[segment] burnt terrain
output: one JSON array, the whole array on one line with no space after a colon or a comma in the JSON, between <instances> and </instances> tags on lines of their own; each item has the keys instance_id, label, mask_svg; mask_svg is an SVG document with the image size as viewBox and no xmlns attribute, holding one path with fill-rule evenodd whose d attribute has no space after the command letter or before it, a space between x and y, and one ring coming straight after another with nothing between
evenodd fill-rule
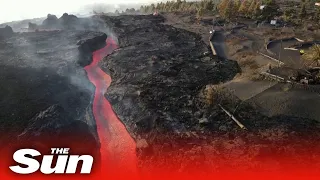
<instances>
[{"instance_id":1,"label":"burnt terrain","mask_svg":"<svg viewBox=\"0 0 320 180\"><path fill-rule=\"evenodd\" d=\"M75 30L79 31L89 30L99 32L108 32L108 27L104 25L106 24L98 17L100 16L93 16L89 18L79 18L76 16L71 14L65 13L60 17L58 18L57 16L50 14L48 14L46 19L44 19L42 23L37 23L39 24L29 22L28 25L28 31L55 30L62 30L60 29L69 30Z\"/></svg>"},{"instance_id":2,"label":"burnt terrain","mask_svg":"<svg viewBox=\"0 0 320 180\"><path fill-rule=\"evenodd\" d=\"M240 71L236 62L211 56L210 50L197 34L163 24L164 20L162 16L120 16L118 17L104 17L107 24L112 27L118 38L120 48L111 55L105 58L100 64L103 70L110 74L112 78L112 82L105 96L111 103L115 112L126 126L130 134L136 139L140 160L140 167L147 172L158 167L171 171L176 170L180 172L198 169L211 172L223 167L232 167L236 169L265 169L286 170L297 163L306 168L310 163L318 164L318 152L319 147L316 142L320 139L319 128L319 123L313 120L287 116L279 116L267 117L260 113L258 106L247 102L242 102L230 92L220 87L219 84L230 80ZM242 130L220 109L219 104L229 110L245 125L248 130Z\"/></svg>"},{"instance_id":3,"label":"burnt terrain","mask_svg":"<svg viewBox=\"0 0 320 180\"><path fill-rule=\"evenodd\" d=\"M106 96L113 105L113 107L119 116L131 130L135 129L147 132L154 128L155 124L159 123L163 126L163 130L183 132L190 130L198 123L198 117L193 114L201 114L195 98L203 86L210 84L215 84L230 80L238 71L238 66L234 61L214 59L206 54L209 50L198 35L187 31L160 24L162 17L144 16L138 16L134 17L126 16L121 17L112 19L116 26L120 31L118 35L120 48L105 60L101 65L105 70L111 74L113 81L111 86L108 90Z\"/></svg>"},{"instance_id":4,"label":"burnt terrain","mask_svg":"<svg viewBox=\"0 0 320 180\"><path fill-rule=\"evenodd\" d=\"M5 26L4 28L0 28L0 38L3 39L9 37L11 37L14 33L11 27L9 26Z\"/></svg>"},{"instance_id":5,"label":"burnt terrain","mask_svg":"<svg viewBox=\"0 0 320 180\"><path fill-rule=\"evenodd\" d=\"M283 170L298 164L306 168L311 164L316 168L319 164L319 123L314 120L282 115L268 117L262 114L258 105L240 101L232 92L223 88L219 84L232 80L240 70L237 62L211 55L210 49L198 34L164 24L165 19L161 16L132 16L125 15L113 17L102 16L100 21L90 21L97 32L111 28L118 40L119 48L100 62L101 69L111 75L112 83L105 95L112 105L113 109L136 142L141 172L151 173L158 168L182 172L199 169L205 172L218 171L222 168L243 169ZM89 81L83 68L91 62L91 53L105 45L106 34L89 31L74 31L87 28L80 23L75 26L65 26L63 31L58 30L43 32L19 33L11 33L0 40L0 78L2 85L0 89L0 111L1 145L12 146L17 144L21 146L29 141L36 146L51 148L54 141L61 147L79 146L81 151L94 151L98 154L99 144L96 133L96 128L91 109L94 91L94 87ZM61 29L59 18L51 16L41 25L45 29ZM243 130L223 112L219 105L227 109L244 124L247 130ZM64 15L72 20L77 21L73 16Z\"/></svg>"},{"instance_id":6,"label":"burnt terrain","mask_svg":"<svg viewBox=\"0 0 320 180\"><path fill-rule=\"evenodd\" d=\"M0 116L0 143L3 151L18 146L36 147L48 151L52 147L74 147L77 153L99 153L99 140L97 139L95 123L91 110L94 91L94 87L88 79L83 67L91 63L92 52L104 46L107 35L99 32L83 31L66 31L31 32L29 33L16 33L0 40L0 80L1 84L0 91L0 105L1 109Z\"/></svg>"}]
</instances>

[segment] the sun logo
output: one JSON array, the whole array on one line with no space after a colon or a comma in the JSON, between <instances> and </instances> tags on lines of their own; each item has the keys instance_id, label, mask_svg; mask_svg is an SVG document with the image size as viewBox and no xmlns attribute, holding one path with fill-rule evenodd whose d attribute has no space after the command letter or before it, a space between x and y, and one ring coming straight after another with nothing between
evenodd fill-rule
<instances>
[{"instance_id":1,"label":"the sun logo","mask_svg":"<svg viewBox=\"0 0 320 180\"><path fill-rule=\"evenodd\" d=\"M33 149L22 149L18 150L13 154L13 158L16 162L26 166L23 167L19 165L8 167L14 172L20 174L30 174L35 172L39 170L44 174L75 174L76 172L79 161L82 161L82 165L80 173L83 174L89 174L91 171L93 163L93 157L90 155L69 155L69 148L51 148L51 155L43 155L43 158L41 164L37 160L32 158L33 157L39 156L42 154L38 151ZM55 167L51 167L54 156L57 156L57 159Z\"/></svg>"}]
</instances>

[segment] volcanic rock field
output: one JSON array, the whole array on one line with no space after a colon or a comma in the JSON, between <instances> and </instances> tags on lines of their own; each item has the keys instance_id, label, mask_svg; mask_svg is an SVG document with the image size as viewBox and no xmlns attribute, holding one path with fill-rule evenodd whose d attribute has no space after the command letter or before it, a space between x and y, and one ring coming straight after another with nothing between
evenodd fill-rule
<instances>
[{"instance_id":1,"label":"volcanic rock field","mask_svg":"<svg viewBox=\"0 0 320 180\"><path fill-rule=\"evenodd\" d=\"M89 151L98 154L100 145L92 109L92 104L95 88L89 80L84 69L92 60L92 52L105 46L106 34L116 37L119 48L102 60L99 65L103 71L111 76L112 82L105 95L111 104L114 111L136 142L139 159L139 166L144 172L156 167L152 162L156 161L158 166L173 170L187 171L188 167L197 164L205 171L212 171L217 169L219 165L247 169L259 167L261 162L270 162L278 165L273 168L281 168L281 165L288 165L287 158L294 163L319 163L314 160L318 155L320 135L319 123L313 120L284 116L267 117L258 112L258 108L247 102L242 102L231 93L225 92L218 100L206 105L206 92L211 86L231 80L240 72L238 65L235 61L212 56L210 49L197 34L162 24L166 20L161 16L144 15L138 16L123 15L112 17L102 16L101 18L109 32L95 32L93 27L88 31L83 28L67 28L61 31L52 26L52 30L13 34L0 38L0 133L2 146L15 146L30 142L36 146L47 148L53 145L64 147L71 146L79 147L81 152ZM219 105L228 109L232 103L241 104L234 114L246 126L247 130L240 129L222 110ZM215 168L208 168L214 163ZM247 165L248 160L253 164Z\"/></svg>"}]
</instances>

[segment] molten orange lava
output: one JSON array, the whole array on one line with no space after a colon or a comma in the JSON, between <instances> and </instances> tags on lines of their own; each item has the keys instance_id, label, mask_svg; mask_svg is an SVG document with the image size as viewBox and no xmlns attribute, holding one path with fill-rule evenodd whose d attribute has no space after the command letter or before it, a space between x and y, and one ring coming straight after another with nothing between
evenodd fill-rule
<instances>
[{"instance_id":1,"label":"molten orange lava","mask_svg":"<svg viewBox=\"0 0 320 180\"><path fill-rule=\"evenodd\" d=\"M127 131L125 127L118 118L112 109L111 104L105 99L104 95L111 82L110 76L105 73L99 68L98 64L100 60L112 52L117 46L115 42L110 37L106 41L107 45L103 48L94 52L93 55L93 62L89 65L85 67L87 73L90 81L96 86L95 93L93 104L93 112L97 127L98 135L100 140L101 146L100 153L101 151L101 170L105 177L109 175L112 177L117 177L121 179L121 176L128 177L128 173L132 175L136 175L137 170L136 157L136 146L134 141Z\"/></svg>"},{"instance_id":2,"label":"molten orange lava","mask_svg":"<svg viewBox=\"0 0 320 180\"><path fill-rule=\"evenodd\" d=\"M27 175L21 175L15 174L9 170L8 162L12 161L12 154L1 154L2 157L0 165L0 178L5 180L18 179L42 180L53 179L64 179L68 180L75 179L77 180L82 179L87 180L91 179L116 180L120 179L133 180L141 179L144 180L160 180L165 179L184 180L203 179L207 180L216 179L227 180L225 179L248 180L268 180L279 179L286 180L319 179L320 175L318 167L319 163L309 162L309 154L302 154L301 159L305 160L305 164L293 163L288 163L288 168L282 171L275 171L271 170L261 171L253 171L249 172L245 170L238 171L234 169L245 167L252 162L247 162L239 163L238 167L233 167L231 162L225 162L226 167L214 173L210 173L206 174L200 171L214 169L215 162L214 157L208 156L208 159L213 159L211 164L200 163L200 165L194 164L188 169L188 173L170 172L158 168L159 161L153 157L144 170L138 175L137 165L136 146L135 142L130 136L125 127L118 118L114 112L109 102L105 99L104 95L111 82L111 77L105 73L99 68L98 64L101 59L108 55L118 47L112 39L108 38L106 41L107 45L103 48L93 53L93 60L91 64L85 67L89 79L96 87L94 96L93 107L93 112L96 122L98 135L100 140L101 146L100 150L101 156L100 172L87 175L80 175L82 174L72 175L60 174L46 175L38 173ZM185 161L173 152L157 155L166 160L171 166L176 167L182 166L179 162ZM275 165L266 161L263 165L271 168ZM235 155L234 161L236 161L239 155ZM214 153L208 152L209 155Z\"/></svg>"}]
</instances>

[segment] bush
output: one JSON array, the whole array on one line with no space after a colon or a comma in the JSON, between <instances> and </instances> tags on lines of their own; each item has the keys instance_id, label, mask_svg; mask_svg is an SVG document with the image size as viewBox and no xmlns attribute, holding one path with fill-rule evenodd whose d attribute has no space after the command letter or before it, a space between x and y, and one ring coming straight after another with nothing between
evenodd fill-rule
<instances>
[{"instance_id":1,"label":"bush","mask_svg":"<svg viewBox=\"0 0 320 180\"><path fill-rule=\"evenodd\" d=\"M319 66L320 62L320 45L318 44L316 44L314 45L310 48L303 54L302 58L311 64L311 66L315 66L313 65Z\"/></svg>"},{"instance_id":2,"label":"bush","mask_svg":"<svg viewBox=\"0 0 320 180\"><path fill-rule=\"evenodd\" d=\"M259 68L259 66L254 59L255 55L255 54L251 52L247 52L247 51L245 52L241 52L236 55L238 55L237 60L240 67L244 68L255 69Z\"/></svg>"},{"instance_id":3,"label":"bush","mask_svg":"<svg viewBox=\"0 0 320 180\"><path fill-rule=\"evenodd\" d=\"M225 88L220 85L207 85L203 90L201 94L199 95L202 97L204 104L208 107L219 104L222 101L226 98L225 96L225 92L226 92Z\"/></svg>"}]
</instances>

